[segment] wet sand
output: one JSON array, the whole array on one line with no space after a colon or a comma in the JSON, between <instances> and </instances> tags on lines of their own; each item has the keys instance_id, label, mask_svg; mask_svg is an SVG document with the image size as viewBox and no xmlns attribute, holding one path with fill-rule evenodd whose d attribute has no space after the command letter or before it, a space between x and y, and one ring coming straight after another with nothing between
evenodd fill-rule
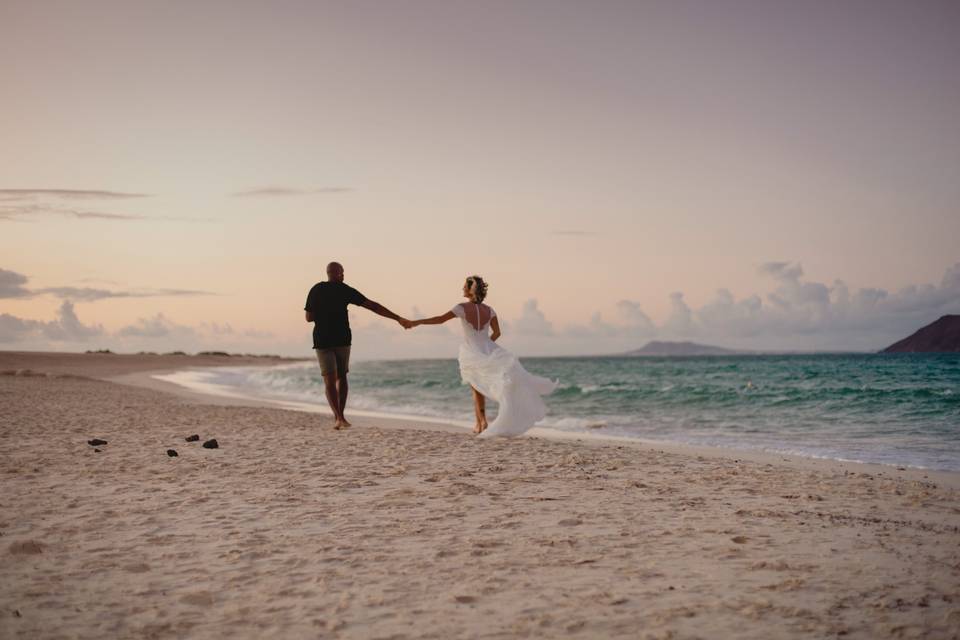
<instances>
[{"instance_id":1,"label":"wet sand","mask_svg":"<svg viewBox=\"0 0 960 640\"><path fill-rule=\"evenodd\" d=\"M0 435L0 479L0 638L108 637L479 638L794 638L960 637L960 492L956 474L657 446L533 439L478 441L462 429L365 419L348 431L334 432L327 416L260 406L247 406L104 380L185 365L184 357L0 354ZM191 434L218 439L218 450L183 441ZM86 441L96 437L109 441L98 453ZM230 357L219 364L250 365Z\"/></svg>"}]
</instances>

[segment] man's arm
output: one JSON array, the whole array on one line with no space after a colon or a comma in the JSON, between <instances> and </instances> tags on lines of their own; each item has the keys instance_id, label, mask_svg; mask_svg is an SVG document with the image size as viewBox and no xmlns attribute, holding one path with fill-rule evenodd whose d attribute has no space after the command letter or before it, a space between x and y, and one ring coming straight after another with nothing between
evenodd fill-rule
<instances>
[{"instance_id":1,"label":"man's arm","mask_svg":"<svg viewBox=\"0 0 960 640\"><path fill-rule=\"evenodd\" d=\"M365 308L379 315L396 321L406 327L409 321L394 313L385 307L374 301L367 299L360 305Z\"/></svg>"},{"instance_id":2,"label":"man's arm","mask_svg":"<svg viewBox=\"0 0 960 640\"><path fill-rule=\"evenodd\" d=\"M316 289L316 284L308 293L306 300L304 309L305 311L305 319L308 323L314 321L314 315L312 311L314 307L313 301L314 293Z\"/></svg>"}]
</instances>

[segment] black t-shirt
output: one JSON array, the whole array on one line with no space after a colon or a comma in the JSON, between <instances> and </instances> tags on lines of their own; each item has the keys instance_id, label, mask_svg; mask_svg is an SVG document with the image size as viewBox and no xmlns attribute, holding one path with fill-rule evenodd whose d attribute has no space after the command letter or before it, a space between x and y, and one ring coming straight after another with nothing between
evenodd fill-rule
<instances>
[{"instance_id":1,"label":"black t-shirt","mask_svg":"<svg viewBox=\"0 0 960 640\"><path fill-rule=\"evenodd\" d=\"M360 292L341 282L323 281L313 286L309 292L306 300L305 311L312 313L314 320L313 340L315 349L320 349L351 345L352 336L348 319L347 304L362 305L367 299Z\"/></svg>"}]
</instances>

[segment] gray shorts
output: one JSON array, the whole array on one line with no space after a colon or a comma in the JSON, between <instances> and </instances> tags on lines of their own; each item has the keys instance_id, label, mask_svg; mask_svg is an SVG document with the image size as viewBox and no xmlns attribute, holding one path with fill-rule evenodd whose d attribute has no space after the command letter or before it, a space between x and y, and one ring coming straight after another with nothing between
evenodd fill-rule
<instances>
[{"instance_id":1,"label":"gray shorts","mask_svg":"<svg viewBox=\"0 0 960 640\"><path fill-rule=\"evenodd\" d=\"M317 356L322 375L333 375L337 377L344 377L348 372L349 368L350 350L351 346L342 346L322 349L316 349Z\"/></svg>"}]
</instances>

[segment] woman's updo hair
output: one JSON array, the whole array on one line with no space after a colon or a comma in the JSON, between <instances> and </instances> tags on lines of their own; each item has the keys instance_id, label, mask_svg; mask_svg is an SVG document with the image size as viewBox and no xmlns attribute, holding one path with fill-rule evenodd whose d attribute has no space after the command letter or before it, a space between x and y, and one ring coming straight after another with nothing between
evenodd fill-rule
<instances>
[{"instance_id":1,"label":"woman's updo hair","mask_svg":"<svg viewBox=\"0 0 960 640\"><path fill-rule=\"evenodd\" d=\"M483 278L477 275L472 275L465 280L469 291L473 292L476 302L481 303L485 298L487 294L488 285L483 279Z\"/></svg>"}]
</instances>

